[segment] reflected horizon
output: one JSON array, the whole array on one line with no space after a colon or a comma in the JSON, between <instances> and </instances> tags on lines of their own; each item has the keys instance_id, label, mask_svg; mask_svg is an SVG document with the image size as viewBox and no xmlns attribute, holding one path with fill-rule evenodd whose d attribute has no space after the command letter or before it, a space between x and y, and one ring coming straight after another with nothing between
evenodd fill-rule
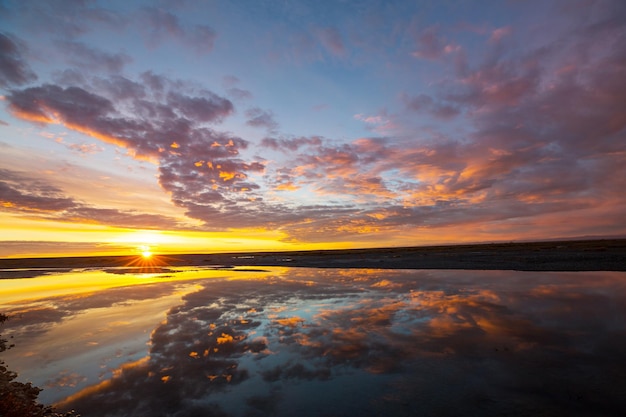
<instances>
[{"instance_id":1,"label":"reflected horizon","mask_svg":"<svg viewBox=\"0 0 626 417\"><path fill-rule=\"evenodd\" d=\"M535 414L604 415L623 409L626 400L617 393L626 391L626 272L518 272L514 271L321 269L272 267L261 270L226 270L196 267L169 267L146 274L116 268L58 271L32 278L0 280L1 312L13 316L1 329L2 337L10 337L17 347L2 354L9 368L19 374L19 379L44 388L38 399L65 409L75 409L84 416L197 415L236 416L277 415L530 415Z\"/></svg>"}]
</instances>

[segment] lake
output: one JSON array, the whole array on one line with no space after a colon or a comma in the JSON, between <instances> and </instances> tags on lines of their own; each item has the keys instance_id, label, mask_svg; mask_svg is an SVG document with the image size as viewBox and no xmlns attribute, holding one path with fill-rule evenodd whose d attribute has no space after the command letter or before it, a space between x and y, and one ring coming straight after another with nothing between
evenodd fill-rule
<instances>
[{"instance_id":1,"label":"lake","mask_svg":"<svg viewBox=\"0 0 626 417\"><path fill-rule=\"evenodd\" d=\"M321 269L308 268L218 269L203 267L170 267L147 271L130 268L32 269L1 271L9 278L0 280L0 311L12 317L0 327L0 334L16 346L1 354L9 369L18 373L18 380L44 388L38 399L61 409L75 409L84 416L363 416L620 415L626 408L626 272L544 272L433 270Z\"/></svg>"}]
</instances>

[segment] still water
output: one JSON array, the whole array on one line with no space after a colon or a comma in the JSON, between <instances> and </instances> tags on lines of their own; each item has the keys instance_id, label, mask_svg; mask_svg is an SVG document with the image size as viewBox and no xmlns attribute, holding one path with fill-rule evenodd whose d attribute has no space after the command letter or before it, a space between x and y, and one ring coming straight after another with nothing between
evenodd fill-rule
<instances>
[{"instance_id":1,"label":"still water","mask_svg":"<svg viewBox=\"0 0 626 417\"><path fill-rule=\"evenodd\" d=\"M0 311L13 317L0 328L0 332L16 346L1 354L8 367L19 374L18 380L44 388L38 399L61 409L75 409L84 416L359 416L574 415L587 416L620 415L626 408L626 272L550 272L270 268L249 270L180 267L145 273L131 269L31 270L3 272L12 279L0 279Z\"/></svg>"}]
</instances>

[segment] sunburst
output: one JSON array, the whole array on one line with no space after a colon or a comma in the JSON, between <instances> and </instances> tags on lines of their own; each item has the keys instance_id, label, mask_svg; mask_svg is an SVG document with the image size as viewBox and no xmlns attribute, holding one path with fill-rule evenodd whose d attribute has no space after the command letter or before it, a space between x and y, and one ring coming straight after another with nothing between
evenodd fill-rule
<instances>
[{"instance_id":1,"label":"sunburst","mask_svg":"<svg viewBox=\"0 0 626 417\"><path fill-rule=\"evenodd\" d=\"M152 273L161 272L163 267L167 265L167 261L166 257L160 256L153 253L149 245L141 245L136 248L139 255L131 257L126 264L127 267L138 268L140 273Z\"/></svg>"}]
</instances>

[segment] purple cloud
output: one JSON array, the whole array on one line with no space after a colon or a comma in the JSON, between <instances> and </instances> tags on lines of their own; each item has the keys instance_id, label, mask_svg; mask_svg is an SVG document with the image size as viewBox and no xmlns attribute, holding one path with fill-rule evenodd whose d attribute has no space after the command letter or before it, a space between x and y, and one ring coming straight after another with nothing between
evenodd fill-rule
<instances>
[{"instance_id":1,"label":"purple cloud","mask_svg":"<svg viewBox=\"0 0 626 417\"><path fill-rule=\"evenodd\" d=\"M157 159L166 149L170 149L175 142L179 144L196 138L202 140L202 136L210 132L205 129L192 130L197 124L218 122L233 111L232 102L204 90L197 96L190 96L171 91L166 94L163 101L144 99L147 92L141 85L118 76L98 84L108 89L107 93L117 100L115 105L107 98L78 87L63 88L55 85L47 84L22 90L14 90L7 97L11 110L18 116L38 122L49 123L59 121L79 131L93 135L104 141L129 149L133 154L141 158ZM140 117L125 114L123 109L125 105L137 110ZM161 91L157 88L157 96Z\"/></svg>"},{"instance_id":2,"label":"purple cloud","mask_svg":"<svg viewBox=\"0 0 626 417\"><path fill-rule=\"evenodd\" d=\"M18 86L36 80L36 76L31 70L23 57L25 50L23 42L12 36L6 34L0 33L0 87Z\"/></svg>"},{"instance_id":3,"label":"purple cloud","mask_svg":"<svg viewBox=\"0 0 626 417\"><path fill-rule=\"evenodd\" d=\"M248 147L247 141L233 135L219 132L207 126L219 122L234 111L230 101L206 90L195 91L195 95L187 94L194 86L150 73L144 73L143 84L118 76L95 80L92 88L97 94L80 87L61 87L51 84L13 91L6 98L14 115L39 123L59 122L74 130L84 133L127 150L130 155L138 159L148 159L159 164L159 183L164 190L170 193L173 204L186 209L189 216L207 222L207 227L220 229L244 224L257 225L256 214L262 199L255 192L260 186L249 179L249 173L263 173L264 165L259 162L247 162L240 158L240 151ZM113 214L102 212L109 219Z\"/></svg>"},{"instance_id":4,"label":"purple cloud","mask_svg":"<svg viewBox=\"0 0 626 417\"><path fill-rule=\"evenodd\" d=\"M228 100L208 91L203 91L201 97L191 97L172 92L167 95L167 104L182 114L200 122L218 122L233 112L233 104Z\"/></svg>"},{"instance_id":5,"label":"purple cloud","mask_svg":"<svg viewBox=\"0 0 626 417\"><path fill-rule=\"evenodd\" d=\"M261 143L263 147L264 146L276 150L283 150L294 151L298 150L302 146L309 145L318 146L322 144L322 138L317 136L307 137L285 138L277 139L269 137L264 138Z\"/></svg>"},{"instance_id":6,"label":"purple cloud","mask_svg":"<svg viewBox=\"0 0 626 417\"><path fill-rule=\"evenodd\" d=\"M245 114L248 119L246 122L247 125L255 127L262 127L266 129L271 132L276 130L278 127L278 123L274 119L274 114L270 111L263 110L257 107L254 107L247 110Z\"/></svg>"}]
</instances>

